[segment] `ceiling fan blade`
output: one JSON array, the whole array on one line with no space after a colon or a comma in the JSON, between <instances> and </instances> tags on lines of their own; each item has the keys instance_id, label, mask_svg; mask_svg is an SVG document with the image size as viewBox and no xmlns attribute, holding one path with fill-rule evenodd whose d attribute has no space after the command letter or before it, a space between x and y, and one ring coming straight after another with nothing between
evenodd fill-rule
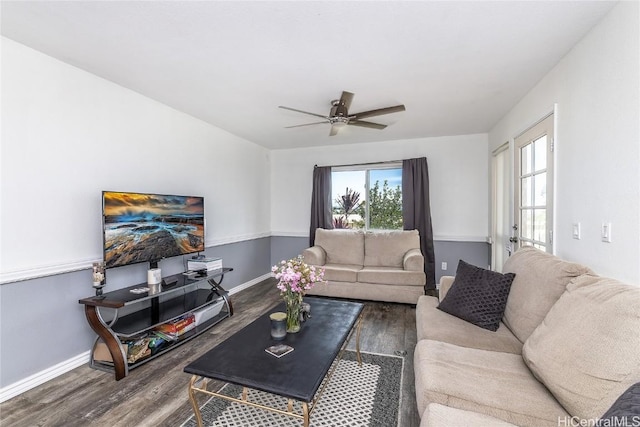
<instances>
[{"instance_id":1,"label":"ceiling fan blade","mask_svg":"<svg viewBox=\"0 0 640 427\"><path fill-rule=\"evenodd\" d=\"M352 119L358 120L362 118L370 117L398 112L405 111L405 107L406 106L402 105L395 106L377 109L353 114L348 117Z\"/></svg>"},{"instance_id":2,"label":"ceiling fan blade","mask_svg":"<svg viewBox=\"0 0 640 427\"><path fill-rule=\"evenodd\" d=\"M343 91L340 99L340 103L344 105L347 110L349 109L354 96L354 94L350 92L344 91Z\"/></svg>"},{"instance_id":3,"label":"ceiling fan blade","mask_svg":"<svg viewBox=\"0 0 640 427\"><path fill-rule=\"evenodd\" d=\"M388 126L376 123L363 121L356 120L352 120L348 122L348 125L363 127L380 130L384 129Z\"/></svg>"},{"instance_id":4,"label":"ceiling fan blade","mask_svg":"<svg viewBox=\"0 0 640 427\"><path fill-rule=\"evenodd\" d=\"M305 111L292 108L283 106L279 106L278 108L280 108L288 110L305 114L312 115L318 117L325 118L323 119L328 119L327 117L319 114L308 112Z\"/></svg>"},{"instance_id":5,"label":"ceiling fan blade","mask_svg":"<svg viewBox=\"0 0 640 427\"><path fill-rule=\"evenodd\" d=\"M337 135L338 132L341 126L337 126L334 124L333 124L330 131L329 136L333 136Z\"/></svg>"},{"instance_id":6,"label":"ceiling fan blade","mask_svg":"<svg viewBox=\"0 0 640 427\"><path fill-rule=\"evenodd\" d=\"M287 126L284 128L293 128L307 126L320 124L324 124L328 122L327 121L323 121L321 122L317 122L304 124L291 126Z\"/></svg>"}]
</instances>

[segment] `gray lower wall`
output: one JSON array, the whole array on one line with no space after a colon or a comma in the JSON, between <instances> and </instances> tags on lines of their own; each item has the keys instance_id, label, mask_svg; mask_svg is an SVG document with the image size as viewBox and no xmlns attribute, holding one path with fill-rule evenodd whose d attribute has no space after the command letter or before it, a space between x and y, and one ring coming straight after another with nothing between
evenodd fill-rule
<instances>
[{"instance_id":1,"label":"gray lower wall","mask_svg":"<svg viewBox=\"0 0 640 427\"><path fill-rule=\"evenodd\" d=\"M274 265L280 261L292 258L302 253L304 249L309 247L309 237L295 237L273 236L271 238L271 264Z\"/></svg>"},{"instance_id":2,"label":"gray lower wall","mask_svg":"<svg viewBox=\"0 0 640 427\"><path fill-rule=\"evenodd\" d=\"M83 307L77 301L93 294L90 270L68 273L0 285L0 389L81 354L89 350L95 337L85 318ZM268 273L270 269L270 237L257 239L213 247L206 250L206 255L221 257L225 266L233 267L235 271L225 276L223 286L228 290ZM107 285L104 290L110 291L141 283L146 283L148 264L136 264L107 271ZM186 256L162 260L159 265L163 276L180 273L185 270Z\"/></svg>"},{"instance_id":3,"label":"gray lower wall","mask_svg":"<svg viewBox=\"0 0 640 427\"><path fill-rule=\"evenodd\" d=\"M93 294L90 270L67 273L0 285L0 389L89 351L95 337L85 318L83 308L77 301ZM227 290L269 273L271 266L283 259L288 259L301 253L308 245L308 237L291 237L273 236L208 248L205 255L221 257L225 266L233 267L234 271L226 276L223 284ZM454 275L459 258L484 268L489 264L489 245L481 242L465 242L435 241L437 280L444 274ZM106 292L141 283L146 283L147 263L108 270ZM185 270L186 257L163 260L160 264L163 276L180 273ZM443 272L440 268L442 260L448 262L448 270ZM242 306L234 309L242 311Z\"/></svg>"},{"instance_id":4,"label":"gray lower wall","mask_svg":"<svg viewBox=\"0 0 640 427\"><path fill-rule=\"evenodd\" d=\"M484 268L490 268L491 250L490 244L483 242L438 241L434 241L434 246L436 270L436 280L438 283L442 276L455 276L456 270L459 260L463 260L468 263ZM447 271L441 270L442 262L447 262Z\"/></svg>"}]
</instances>

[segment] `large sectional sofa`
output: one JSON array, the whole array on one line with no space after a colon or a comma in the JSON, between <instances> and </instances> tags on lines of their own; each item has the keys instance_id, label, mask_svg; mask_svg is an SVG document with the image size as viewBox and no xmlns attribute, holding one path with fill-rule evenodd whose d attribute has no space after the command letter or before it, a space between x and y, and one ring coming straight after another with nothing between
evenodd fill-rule
<instances>
[{"instance_id":1,"label":"large sectional sofa","mask_svg":"<svg viewBox=\"0 0 640 427\"><path fill-rule=\"evenodd\" d=\"M303 258L307 264L324 267L326 284L314 286L307 294L346 298L416 304L420 296L424 294L426 279L424 271L424 258L420 250L419 231L383 231L377 232L346 229L338 229L332 230L316 229L314 246L303 250Z\"/></svg>"},{"instance_id":2,"label":"large sectional sofa","mask_svg":"<svg viewBox=\"0 0 640 427\"><path fill-rule=\"evenodd\" d=\"M415 385L418 410L421 416L421 427L484 426L605 426L625 424L594 424L604 416L614 416L626 398L626 411L638 416L634 419L627 419L628 425L640 425L638 382L640 382L640 287L623 284L615 280L598 276L587 267L566 261L528 246L519 250L506 262L503 269L505 273L515 273L502 318L495 332L477 326L438 308L455 284L453 276L441 278L439 298L421 295L416 308L417 342L414 354Z\"/></svg>"}]
</instances>

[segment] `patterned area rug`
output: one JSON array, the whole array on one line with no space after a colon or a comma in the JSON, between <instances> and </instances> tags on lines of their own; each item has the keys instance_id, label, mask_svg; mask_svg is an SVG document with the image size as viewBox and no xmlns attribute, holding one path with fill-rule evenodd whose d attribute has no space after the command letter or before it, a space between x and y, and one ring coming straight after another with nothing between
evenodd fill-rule
<instances>
[{"instance_id":1,"label":"patterned area rug","mask_svg":"<svg viewBox=\"0 0 640 427\"><path fill-rule=\"evenodd\" d=\"M310 418L311 427L396 427L400 425L399 408L404 358L395 356L361 353L363 365L358 367L355 353L346 350L333 375ZM302 427L302 420L231 402L218 398L211 398L201 408L204 425L214 427ZM287 399L259 391L249 390L249 400L281 409L286 411ZM232 384L227 384L222 388L221 393L240 398L242 388ZM187 427L196 427L195 418L192 416L181 425ZM294 412L301 413L300 403L295 403Z\"/></svg>"}]
</instances>

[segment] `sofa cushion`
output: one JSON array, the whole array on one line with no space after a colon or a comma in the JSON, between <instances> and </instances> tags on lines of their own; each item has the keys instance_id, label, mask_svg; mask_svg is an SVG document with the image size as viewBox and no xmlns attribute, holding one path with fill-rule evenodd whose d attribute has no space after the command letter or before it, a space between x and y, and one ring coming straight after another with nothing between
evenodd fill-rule
<instances>
[{"instance_id":1,"label":"sofa cushion","mask_svg":"<svg viewBox=\"0 0 640 427\"><path fill-rule=\"evenodd\" d=\"M640 381L640 287L626 285L614 280L589 275L577 278L573 281L547 315L542 323L531 335L523 347L523 358L533 373L556 397L570 414L586 419L591 419L602 416L618 397L633 384Z\"/></svg>"},{"instance_id":2,"label":"sofa cushion","mask_svg":"<svg viewBox=\"0 0 640 427\"><path fill-rule=\"evenodd\" d=\"M496 332L480 328L468 322L437 309L439 299L429 296L421 296L416 307L417 340L427 339L445 342L465 347L517 354L521 354L522 344L502 322Z\"/></svg>"},{"instance_id":3,"label":"sofa cushion","mask_svg":"<svg viewBox=\"0 0 640 427\"><path fill-rule=\"evenodd\" d=\"M569 415L543 385L534 378L520 355L461 347L447 343L429 340L422 340L417 343L414 355L415 385L418 412L423 414L428 404L437 403L464 410L478 412L521 426L558 426L558 417L565 417Z\"/></svg>"},{"instance_id":4,"label":"sofa cushion","mask_svg":"<svg viewBox=\"0 0 640 427\"><path fill-rule=\"evenodd\" d=\"M365 266L358 273L357 277L359 282L382 284L397 285L425 286L426 278L424 271L407 271L401 268L387 267L371 267Z\"/></svg>"},{"instance_id":5,"label":"sofa cushion","mask_svg":"<svg viewBox=\"0 0 640 427\"><path fill-rule=\"evenodd\" d=\"M467 411L443 405L433 403L428 405L421 419L420 427L467 427L471 426L498 427L516 427L515 425L481 413Z\"/></svg>"},{"instance_id":6,"label":"sofa cushion","mask_svg":"<svg viewBox=\"0 0 640 427\"><path fill-rule=\"evenodd\" d=\"M531 247L523 247L514 253L504 264L503 272L517 274L512 284L504 315L503 321L520 340L523 344L531 333L542 321L551 307L563 293L568 283L574 278L580 275L592 273L590 269L581 265L564 261L552 255Z\"/></svg>"},{"instance_id":7,"label":"sofa cushion","mask_svg":"<svg viewBox=\"0 0 640 427\"><path fill-rule=\"evenodd\" d=\"M358 265L336 264L326 264L324 267L325 271L324 276L324 280L328 281L345 282L356 282L358 273L362 267Z\"/></svg>"},{"instance_id":8,"label":"sofa cushion","mask_svg":"<svg viewBox=\"0 0 640 427\"><path fill-rule=\"evenodd\" d=\"M471 265L460 259L454 282L439 306L440 310L467 321L479 327L493 331L497 330L503 315L510 288L515 275L511 273L502 274Z\"/></svg>"},{"instance_id":9,"label":"sofa cushion","mask_svg":"<svg viewBox=\"0 0 640 427\"><path fill-rule=\"evenodd\" d=\"M323 248L326 254L326 264L345 264L358 265L362 266L364 263L364 232L361 230L355 230L337 229L333 230L317 229L316 232L315 245Z\"/></svg>"},{"instance_id":10,"label":"sofa cushion","mask_svg":"<svg viewBox=\"0 0 640 427\"><path fill-rule=\"evenodd\" d=\"M411 249L420 248L419 234L417 230L399 231L366 231L364 238L364 265L381 267L385 266L402 268L405 253Z\"/></svg>"},{"instance_id":11,"label":"sofa cushion","mask_svg":"<svg viewBox=\"0 0 640 427\"><path fill-rule=\"evenodd\" d=\"M318 295L332 297L354 299L378 301L403 303L406 304L416 304L418 300L424 293L423 288L418 286L405 286L399 285L391 286L384 284L376 284L356 282L339 282L329 281L322 284L316 284L311 290L307 291L307 295Z\"/></svg>"}]
</instances>

